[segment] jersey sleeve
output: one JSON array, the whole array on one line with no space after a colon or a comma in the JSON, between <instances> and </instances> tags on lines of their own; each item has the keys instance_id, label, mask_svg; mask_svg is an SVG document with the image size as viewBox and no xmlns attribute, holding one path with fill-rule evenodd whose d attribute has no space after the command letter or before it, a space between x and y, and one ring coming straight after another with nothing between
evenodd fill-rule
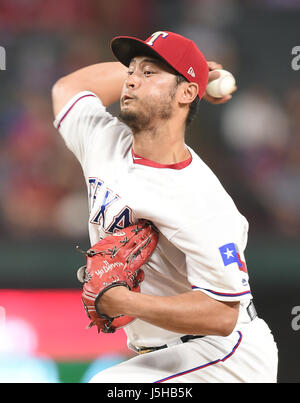
<instances>
[{"instance_id":1,"label":"jersey sleeve","mask_svg":"<svg viewBox=\"0 0 300 403\"><path fill-rule=\"evenodd\" d=\"M248 227L248 223L246 219L238 213L234 214L230 213L222 213L206 219L202 220L198 223L194 222L193 225L180 229L173 237L171 242L184 252L186 256L187 278L193 290L200 290L215 299L223 301L240 301L252 298L249 282L249 278L244 253L247 241Z\"/></svg>"},{"instance_id":2,"label":"jersey sleeve","mask_svg":"<svg viewBox=\"0 0 300 403\"><path fill-rule=\"evenodd\" d=\"M103 137L107 127L116 126L121 124L119 120L111 115L106 109L99 98L93 92L85 91L77 94L68 102L58 114L53 122L54 126L59 132L63 138L67 146L74 154L81 164L83 165L86 154L88 142L90 145L97 136L97 143L101 142L101 135L105 142L114 141L111 137L107 136Z\"/></svg>"}]
</instances>

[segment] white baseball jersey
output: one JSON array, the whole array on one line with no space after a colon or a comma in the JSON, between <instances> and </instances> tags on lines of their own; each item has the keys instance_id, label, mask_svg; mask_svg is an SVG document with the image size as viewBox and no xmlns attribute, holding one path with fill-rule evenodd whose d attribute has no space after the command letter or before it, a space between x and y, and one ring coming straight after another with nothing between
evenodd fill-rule
<instances>
[{"instance_id":1,"label":"white baseball jersey","mask_svg":"<svg viewBox=\"0 0 300 403\"><path fill-rule=\"evenodd\" d=\"M98 374L91 382L111 382L117 379L122 382L167 382L254 381L275 381L277 370L277 349L269 328L261 318L250 320L245 308L252 299L244 253L247 241L248 224L214 174L193 150L189 147L191 157L185 161L170 165L159 164L134 154L132 147L132 133L128 127L107 111L97 96L91 92L80 92L68 102L55 119L54 124L64 138L67 146L76 156L82 167L88 190L89 204L89 231L91 246L107 235L134 223L140 218L151 220L160 231L158 246L144 267L145 279L141 285L141 292L152 295L169 296L194 290L200 290L213 298L223 301L240 301L240 310L237 325L229 337L209 336L176 346L181 334L171 332L137 319L125 327L129 347L133 349L143 346L158 346L166 344L174 347L139 356Z\"/></svg>"},{"instance_id":2,"label":"white baseball jersey","mask_svg":"<svg viewBox=\"0 0 300 403\"><path fill-rule=\"evenodd\" d=\"M244 255L247 238L248 222L238 211L234 203L214 174L190 147L191 159L172 165L162 165L135 155L132 149L132 134L130 128L108 113L97 96L90 92L81 92L68 102L56 118L54 125L58 128L68 147L75 155L81 164L88 189L89 203L89 234L92 245L108 234L134 223L138 218L144 218L152 221L160 231L160 239L156 249L144 268L145 279L141 286L141 292L153 295L167 296L194 290L199 290L218 300L229 301L239 300L249 302L251 295ZM178 334L162 329L138 319L125 328L130 345L139 346L157 346L178 337Z\"/></svg>"}]
</instances>

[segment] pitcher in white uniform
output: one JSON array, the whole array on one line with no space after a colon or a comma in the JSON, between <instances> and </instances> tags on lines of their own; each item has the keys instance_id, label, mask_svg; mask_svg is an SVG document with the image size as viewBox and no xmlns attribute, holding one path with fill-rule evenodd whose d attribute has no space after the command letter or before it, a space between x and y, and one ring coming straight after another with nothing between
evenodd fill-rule
<instances>
[{"instance_id":1,"label":"pitcher in white uniform","mask_svg":"<svg viewBox=\"0 0 300 403\"><path fill-rule=\"evenodd\" d=\"M119 62L101 63L84 68L58 80L53 89L54 124L82 166L89 196L89 230L91 246L107 235L134 223L140 218L151 220L160 232L158 246L144 267L145 279L141 285L141 293L134 293L123 287L114 287L102 296L100 311L110 316L125 314L137 318L125 328L129 347L137 353L135 357L101 372L92 378L90 382L109 383L151 383L174 382L178 383L225 382L277 382L277 348L271 332L264 320L258 317L254 307L244 253L247 244L248 222L238 211L233 201L213 172L185 142L185 131L202 97L213 103L225 103L231 98L211 99L205 92L208 80L215 79L214 71L219 65L207 61L193 41L172 32L158 31L145 41L129 37L117 37L112 40L112 50ZM120 117L114 117L105 109L120 98Z\"/></svg>"}]
</instances>

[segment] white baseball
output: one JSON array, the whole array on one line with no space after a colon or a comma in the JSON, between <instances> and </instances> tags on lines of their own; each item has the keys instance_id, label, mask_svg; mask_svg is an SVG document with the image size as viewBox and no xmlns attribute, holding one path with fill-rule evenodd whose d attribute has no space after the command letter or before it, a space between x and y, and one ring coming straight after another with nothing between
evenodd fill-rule
<instances>
[{"instance_id":1,"label":"white baseball","mask_svg":"<svg viewBox=\"0 0 300 403\"><path fill-rule=\"evenodd\" d=\"M220 76L216 79L207 84L206 90L209 95L216 98L221 98L232 93L235 87L236 82L234 76L229 72L225 70L221 69L217 69L213 71L217 71L220 72Z\"/></svg>"}]
</instances>

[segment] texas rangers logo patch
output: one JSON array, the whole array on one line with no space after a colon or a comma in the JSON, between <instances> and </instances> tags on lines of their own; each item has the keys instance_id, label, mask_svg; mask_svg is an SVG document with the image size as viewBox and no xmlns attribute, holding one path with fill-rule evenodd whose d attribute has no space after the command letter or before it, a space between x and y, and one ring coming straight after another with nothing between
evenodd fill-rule
<instances>
[{"instance_id":1,"label":"texas rangers logo patch","mask_svg":"<svg viewBox=\"0 0 300 403\"><path fill-rule=\"evenodd\" d=\"M237 263L240 270L246 273L247 273L247 268L245 262L242 262L236 246L234 243L229 243L224 245L219 248L224 265L225 266L227 266L233 263Z\"/></svg>"}]
</instances>

